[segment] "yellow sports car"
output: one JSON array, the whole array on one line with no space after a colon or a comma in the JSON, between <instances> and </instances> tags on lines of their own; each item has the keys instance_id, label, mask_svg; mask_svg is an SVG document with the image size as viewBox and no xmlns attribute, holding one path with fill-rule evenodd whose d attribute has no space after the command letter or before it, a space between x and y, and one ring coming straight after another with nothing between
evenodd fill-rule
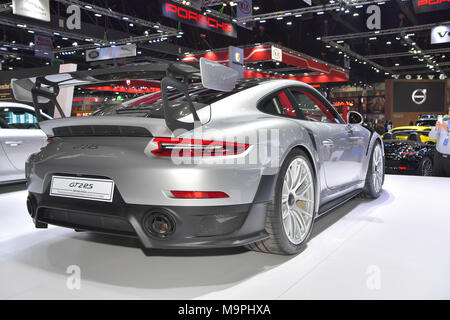
<instances>
[{"instance_id":1,"label":"yellow sports car","mask_svg":"<svg viewBox=\"0 0 450 320\"><path fill-rule=\"evenodd\" d=\"M412 140L419 141L423 143L429 142L429 141L433 142L437 142L437 139L432 139L428 137L429 132L434 129L432 127L422 126L403 126L401 127L397 127L384 134L382 137L384 138L388 138L400 140Z\"/></svg>"}]
</instances>

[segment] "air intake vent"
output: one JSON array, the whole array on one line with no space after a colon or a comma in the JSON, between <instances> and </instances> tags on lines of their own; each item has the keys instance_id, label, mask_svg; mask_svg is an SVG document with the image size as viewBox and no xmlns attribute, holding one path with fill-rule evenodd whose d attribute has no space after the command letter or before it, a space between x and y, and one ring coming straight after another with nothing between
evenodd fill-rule
<instances>
[{"instance_id":1,"label":"air intake vent","mask_svg":"<svg viewBox=\"0 0 450 320\"><path fill-rule=\"evenodd\" d=\"M142 127L128 126L99 125L83 125L81 126L69 126L53 128L53 132L55 137L69 137L92 136L116 136L139 137L152 137L151 133L147 129Z\"/></svg>"}]
</instances>

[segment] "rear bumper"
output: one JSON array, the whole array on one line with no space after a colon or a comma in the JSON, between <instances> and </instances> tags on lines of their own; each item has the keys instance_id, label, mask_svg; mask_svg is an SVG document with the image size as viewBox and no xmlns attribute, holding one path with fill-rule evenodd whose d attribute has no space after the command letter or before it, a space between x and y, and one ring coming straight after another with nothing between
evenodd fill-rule
<instances>
[{"instance_id":1,"label":"rear bumper","mask_svg":"<svg viewBox=\"0 0 450 320\"><path fill-rule=\"evenodd\" d=\"M113 203L55 197L49 195L48 191L42 194L29 192L28 203L29 212L34 222L37 227L45 227L49 224L75 229L133 237L139 238L144 248L174 249L179 248L199 248L232 247L241 246L261 240L266 239L268 235L265 230L266 208L267 202L271 197L270 193L277 176L267 176L261 181L254 203L246 204L219 206L162 206L131 204L125 202L116 187L114 194L114 199ZM151 232L148 221L149 217L156 214L166 216L173 225L173 232L163 238Z\"/></svg>"}]
</instances>

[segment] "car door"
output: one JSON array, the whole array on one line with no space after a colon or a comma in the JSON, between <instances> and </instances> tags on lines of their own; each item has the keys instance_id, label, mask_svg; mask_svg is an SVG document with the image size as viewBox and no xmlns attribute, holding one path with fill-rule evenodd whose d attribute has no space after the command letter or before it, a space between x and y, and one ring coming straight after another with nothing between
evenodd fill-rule
<instances>
[{"instance_id":1,"label":"car door","mask_svg":"<svg viewBox=\"0 0 450 320\"><path fill-rule=\"evenodd\" d=\"M6 126L1 129L0 140L3 149L12 166L13 166L18 174L24 174L25 164L27 159L31 154L39 151L41 147L45 146L46 142L46 135L39 127L33 110L26 108L13 105L9 107L5 106L0 107L0 117Z\"/></svg>"},{"instance_id":2,"label":"car door","mask_svg":"<svg viewBox=\"0 0 450 320\"><path fill-rule=\"evenodd\" d=\"M320 140L318 144L319 152L324 170L326 183L327 187L331 189L355 183L361 179L362 164L365 150L364 145L364 137L360 126L348 126L332 106L317 92L305 87L292 87L289 90L296 103L301 118L302 124L313 132L316 133Z\"/></svg>"},{"instance_id":3,"label":"car door","mask_svg":"<svg viewBox=\"0 0 450 320\"><path fill-rule=\"evenodd\" d=\"M4 147L2 141L2 136L3 132L7 127L7 125L3 122L1 118L0 119L0 182L2 182L14 180L19 179L17 169L14 168L8 158L4 150Z\"/></svg>"}]
</instances>

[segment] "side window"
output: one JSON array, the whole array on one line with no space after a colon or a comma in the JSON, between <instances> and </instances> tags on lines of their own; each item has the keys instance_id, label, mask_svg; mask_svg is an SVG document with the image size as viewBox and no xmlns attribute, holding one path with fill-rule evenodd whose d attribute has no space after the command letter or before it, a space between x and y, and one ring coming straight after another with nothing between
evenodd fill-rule
<instances>
[{"instance_id":1,"label":"side window","mask_svg":"<svg viewBox=\"0 0 450 320\"><path fill-rule=\"evenodd\" d=\"M0 127L8 129L39 129L38 122L34 112L30 111L26 109L15 107L4 107L0 109Z\"/></svg>"},{"instance_id":2,"label":"side window","mask_svg":"<svg viewBox=\"0 0 450 320\"><path fill-rule=\"evenodd\" d=\"M278 115L282 115L292 117L297 117L296 112L290 100L285 92L283 91L277 93L269 99L263 102L261 106L260 105L260 110L266 113Z\"/></svg>"},{"instance_id":3,"label":"side window","mask_svg":"<svg viewBox=\"0 0 450 320\"><path fill-rule=\"evenodd\" d=\"M323 103L312 94L308 92L304 91L300 89L291 88L290 90L294 97L294 98L298 105L299 110L303 113L304 119L309 121L329 123L341 123L335 111L326 107Z\"/></svg>"}]
</instances>

